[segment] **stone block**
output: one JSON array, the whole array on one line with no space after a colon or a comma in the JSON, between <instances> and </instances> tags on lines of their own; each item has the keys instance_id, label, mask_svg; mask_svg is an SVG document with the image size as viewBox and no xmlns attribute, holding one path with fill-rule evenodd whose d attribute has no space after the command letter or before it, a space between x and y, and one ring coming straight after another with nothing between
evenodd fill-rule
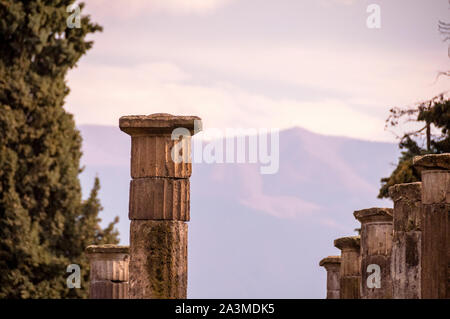
<instances>
[{"instance_id":1,"label":"stone block","mask_svg":"<svg viewBox=\"0 0 450 319\"><path fill-rule=\"evenodd\" d=\"M171 220L190 221L190 216L189 212L190 208L190 188L189 179L150 178L140 178L131 181L130 186L129 217L130 220Z\"/></svg>"},{"instance_id":2,"label":"stone block","mask_svg":"<svg viewBox=\"0 0 450 319\"><path fill-rule=\"evenodd\" d=\"M131 257L130 264L130 298L155 299L185 299L187 290L187 239L188 225L181 221L162 221L140 220L132 220L130 227L130 253Z\"/></svg>"}]
</instances>

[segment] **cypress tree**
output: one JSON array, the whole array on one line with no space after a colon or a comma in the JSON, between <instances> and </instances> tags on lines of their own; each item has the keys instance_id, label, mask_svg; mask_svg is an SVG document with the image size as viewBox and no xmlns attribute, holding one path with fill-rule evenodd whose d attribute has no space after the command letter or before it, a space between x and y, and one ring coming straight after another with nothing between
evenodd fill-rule
<instances>
[{"instance_id":1,"label":"cypress tree","mask_svg":"<svg viewBox=\"0 0 450 319\"><path fill-rule=\"evenodd\" d=\"M70 0L40 0L34 1L0 0L0 102L0 298L83 298L87 296L89 266L83 251L88 244L118 243L118 234L114 227L117 219L105 229L101 229L98 214L101 208L97 195L100 185L97 178L88 200L83 201L78 176L80 172L81 136L75 126L73 116L63 108L65 98L69 92L65 79L67 73L87 50L91 48L93 43L85 39L88 34L101 30L100 26L91 22L89 16L81 16L79 27L69 28L66 20L73 13L67 12L67 7L72 4ZM81 289L67 289L66 280L68 274L65 268L70 264L78 264L81 269Z\"/></svg>"}]
</instances>

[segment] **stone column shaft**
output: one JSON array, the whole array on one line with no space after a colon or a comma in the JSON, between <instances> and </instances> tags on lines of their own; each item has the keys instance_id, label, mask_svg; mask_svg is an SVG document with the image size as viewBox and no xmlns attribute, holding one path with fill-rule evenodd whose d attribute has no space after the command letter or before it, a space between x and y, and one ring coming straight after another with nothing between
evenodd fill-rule
<instances>
[{"instance_id":1,"label":"stone column shaft","mask_svg":"<svg viewBox=\"0 0 450 319\"><path fill-rule=\"evenodd\" d=\"M353 237L345 237L339 238L334 241L334 246L341 250L340 280L340 299L360 299L360 287L361 283L360 262L360 238L358 235Z\"/></svg>"},{"instance_id":2,"label":"stone column shaft","mask_svg":"<svg viewBox=\"0 0 450 319\"><path fill-rule=\"evenodd\" d=\"M89 295L90 299L128 299L129 279L129 249L127 246L107 245L92 245L85 248L90 262L90 291Z\"/></svg>"},{"instance_id":3,"label":"stone column shaft","mask_svg":"<svg viewBox=\"0 0 450 319\"><path fill-rule=\"evenodd\" d=\"M190 218L189 206L190 202L189 183L192 167L190 159L190 145L191 135L196 134L197 128L201 129L201 121L198 117L186 116L175 116L160 113L147 116L129 116L121 117L119 123L120 129L131 136L131 173L129 211L130 227L130 298L149 299L184 299L187 295L187 222ZM183 131L174 138L173 134L175 129ZM176 155L180 160L174 159Z\"/></svg>"},{"instance_id":4,"label":"stone column shaft","mask_svg":"<svg viewBox=\"0 0 450 319\"><path fill-rule=\"evenodd\" d=\"M371 208L362 210L355 211L353 216L361 222L361 299L392 299L391 261L391 257L393 230L393 210L389 208Z\"/></svg>"},{"instance_id":5,"label":"stone column shaft","mask_svg":"<svg viewBox=\"0 0 450 319\"><path fill-rule=\"evenodd\" d=\"M431 155L427 155L414 158L413 162L416 169L421 173L422 185L422 217L423 221L422 242L422 272L421 274L422 298L427 299L441 299L450 298L450 273L449 269L450 253L450 225L449 221L450 207L450 154Z\"/></svg>"},{"instance_id":6,"label":"stone column shaft","mask_svg":"<svg viewBox=\"0 0 450 319\"><path fill-rule=\"evenodd\" d=\"M319 265L324 267L327 272L327 299L340 299L340 274L341 256L330 256L325 258L320 261Z\"/></svg>"},{"instance_id":7,"label":"stone column shaft","mask_svg":"<svg viewBox=\"0 0 450 319\"><path fill-rule=\"evenodd\" d=\"M393 225L394 230L391 263L391 272L393 288L393 299L421 299L421 254L422 234L421 215L422 211L421 196L421 182L413 183L398 184L389 188L389 192L390 196L394 202Z\"/></svg>"}]
</instances>

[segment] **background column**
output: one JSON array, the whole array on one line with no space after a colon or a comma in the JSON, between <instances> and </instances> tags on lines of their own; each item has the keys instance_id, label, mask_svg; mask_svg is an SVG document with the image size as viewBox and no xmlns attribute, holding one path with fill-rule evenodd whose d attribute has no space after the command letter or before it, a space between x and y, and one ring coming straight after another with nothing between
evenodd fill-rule
<instances>
[{"instance_id":1,"label":"background column","mask_svg":"<svg viewBox=\"0 0 450 319\"><path fill-rule=\"evenodd\" d=\"M391 272L393 288L393 298L398 299L421 299L421 238L422 234L421 229L421 182L413 183L398 184L389 188L389 193L394 202L393 225L394 232L393 237L391 264Z\"/></svg>"},{"instance_id":2,"label":"background column","mask_svg":"<svg viewBox=\"0 0 450 319\"><path fill-rule=\"evenodd\" d=\"M340 282L340 299L360 299L360 286L361 282L360 265L360 236L354 236L352 237L345 237L339 238L334 241L334 246L341 250Z\"/></svg>"},{"instance_id":3,"label":"background column","mask_svg":"<svg viewBox=\"0 0 450 319\"><path fill-rule=\"evenodd\" d=\"M319 265L325 268L327 272L327 299L340 299L340 274L341 256L330 256L325 258L320 261Z\"/></svg>"},{"instance_id":4,"label":"background column","mask_svg":"<svg viewBox=\"0 0 450 319\"><path fill-rule=\"evenodd\" d=\"M422 298L430 299L428 298L439 299L450 298L450 288L449 284L450 276L449 268L450 242L449 216L450 210L450 154L431 155L427 155L414 158L414 166L421 173L422 185L422 223L423 227L422 236Z\"/></svg>"},{"instance_id":5,"label":"background column","mask_svg":"<svg viewBox=\"0 0 450 319\"><path fill-rule=\"evenodd\" d=\"M128 299L129 277L129 247L125 246L109 245L91 245L86 248L86 253L90 262L90 286L89 299Z\"/></svg>"},{"instance_id":6,"label":"background column","mask_svg":"<svg viewBox=\"0 0 450 319\"><path fill-rule=\"evenodd\" d=\"M174 298L179 299L186 298L187 290L187 222L190 218L189 178L191 174L190 151L190 135L194 135L201 124L199 117L187 116L173 116L169 114L155 114L147 116L127 116L121 117L119 123L120 129L131 136L131 175L129 207L130 229L130 298L144 298L159 299ZM188 134L172 140L172 134L175 129L184 129ZM173 160L173 154L181 156L182 161ZM184 147L178 149L173 153L175 145Z\"/></svg>"},{"instance_id":7,"label":"background column","mask_svg":"<svg viewBox=\"0 0 450 319\"><path fill-rule=\"evenodd\" d=\"M392 299L391 261L391 257L393 230L393 210L389 208L371 208L357 211L354 212L355 218L361 222L361 299ZM367 279L373 280L377 276L380 287L369 287Z\"/></svg>"}]
</instances>

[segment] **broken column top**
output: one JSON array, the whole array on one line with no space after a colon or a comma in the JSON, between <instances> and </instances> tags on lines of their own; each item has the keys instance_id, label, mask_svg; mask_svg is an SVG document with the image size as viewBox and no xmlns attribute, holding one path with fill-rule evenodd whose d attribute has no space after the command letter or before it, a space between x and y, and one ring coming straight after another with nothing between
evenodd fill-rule
<instances>
[{"instance_id":1,"label":"broken column top","mask_svg":"<svg viewBox=\"0 0 450 319\"><path fill-rule=\"evenodd\" d=\"M419 173L425 170L450 170L450 153L445 153L443 154L429 154L421 156L415 156L413 160L413 164L416 169Z\"/></svg>"},{"instance_id":2,"label":"broken column top","mask_svg":"<svg viewBox=\"0 0 450 319\"><path fill-rule=\"evenodd\" d=\"M165 113L156 113L149 115L138 115L122 116L119 120L119 126L122 131L130 135L166 134L171 134L174 129L179 128L185 128L189 130L192 136L202 130L202 123L200 118L196 116L176 116Z\"/></svg>"},{"instance_id":3,"label":"broken column top","mask_svg":"<svg viewBox=\"0 0 450 319\"><path fill-rule=\"evenodd\" d=\"M339 249L342 250L348 248L360 249L360 236L350 236L346 237L343 237L339 238L334 241L334 246Z\"/></svg>"},{"instance_id":4,"label":"broken column top","mask_svg":"<svg viewBox=\"0 0 450 319\"><path fill-rule=\"evenodd\" d=\"M111 244L104 244L102 245L92 245L88 246L85 250L87 254L106 253L110 254L114 253L118 253L129 254L129 246L122 246Z\"/></svg>"},{"instance_id":5,"label":"broken column top","mask_svg":"<svg viewBox=\"0 0 450 319\"><path fill-rule=\"evenodd\" d=\"M383 221L392 221L393 219L393 209L391 208L382 208L375 207L371 208L360 210L355 211L353 215L358 220L362 223L366 222Z\"/></svg>"},{"instance_id":6,"label":"broken column top","mask_svg":"<svg viewBox=\"0 0 450 319\"><path fill-rule=\"evenodd\" d=\"M341 257L339 256L329 256L324 258L319 262L319 266L324 266L330 264L340 264L341 262Z\"/></svg>"},{"instance_id":7,"label":"broken column top","mask_svg":"<svg viewBox=\"0 0 450 319\"><path fill-rule=\"evenodd\" d=\"M420 182L415 182L413 183L407 183L397 184L390 187L389 188L389 195L395 203L396 202L400 200L420 200L421 198L421 187L422 183Z\"/></svg>"}]
</instances>

